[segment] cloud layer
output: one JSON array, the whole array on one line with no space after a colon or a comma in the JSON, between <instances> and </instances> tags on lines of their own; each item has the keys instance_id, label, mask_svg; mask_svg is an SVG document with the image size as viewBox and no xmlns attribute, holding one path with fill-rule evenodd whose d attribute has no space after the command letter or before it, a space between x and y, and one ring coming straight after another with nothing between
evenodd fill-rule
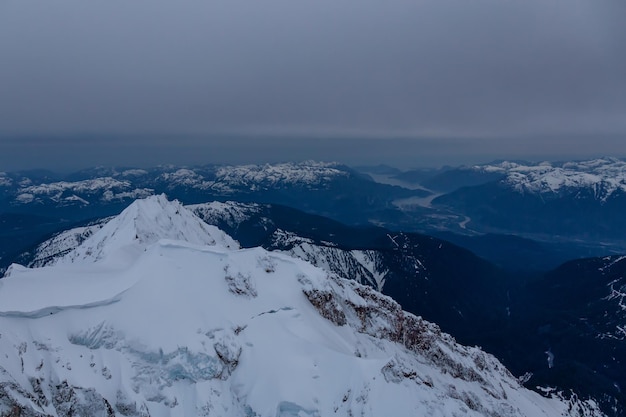
<instances>
[{"instance_id":1,"label":"cloud layer","mask_svg":"<svg viewBox=\"0 0 626 417\"><path fill-rule=\"evenodd\" d=\"M7 0L0 2L0 138L27 136L144 135L148 134L210 136L229 134L255 136L308 137L496 138L565 135L588 137L626 134L626 24L626 3L619 0L412 0L375 1L371 0L268 1L218 0L211 1L117 0L97 1L61 0L57 2Z\"/></svg>"}]
</instances>

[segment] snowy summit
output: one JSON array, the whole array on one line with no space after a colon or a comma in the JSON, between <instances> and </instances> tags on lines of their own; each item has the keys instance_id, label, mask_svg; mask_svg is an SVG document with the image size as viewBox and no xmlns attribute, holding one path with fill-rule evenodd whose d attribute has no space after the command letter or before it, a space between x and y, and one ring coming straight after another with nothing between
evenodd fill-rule
<instances>
[{"instance_id":1,"label":"snowy summit","mask_svg":"<svg viewBox=\"0 0 626 417\"><path fill-rule=\"evenodd\" d=\"M0 416L300 416L537 416L601 415L592 402L545 397L525 389L494 357L476 348L463 347L430 323L403 311L393 300L355 282L337 278L301 260L257 248L242 250L230 237L201 221L178 203L159 196L137 201L93 234L55 265L32 269L14 266L0 284Z\"/></svg>"},{"instance_id":2,"label":"snowy summit","mask_svg":"<svg viewBox=\"0 0 626 417\"><path fill-rule=\"evenodd\" d=\"M162 194L133 202L127 209L107 223L104 227L84 242L80 246L60 260L60 263L74 262L78 260L97 261L117 252L123 251L144 250L151 245L162 239L168 239L200 245L219 245L229 248L238 249L239 245L231 238L215 227L207 224L185 208L177 201L171 202Z\"/></svg>"}]
</instances>

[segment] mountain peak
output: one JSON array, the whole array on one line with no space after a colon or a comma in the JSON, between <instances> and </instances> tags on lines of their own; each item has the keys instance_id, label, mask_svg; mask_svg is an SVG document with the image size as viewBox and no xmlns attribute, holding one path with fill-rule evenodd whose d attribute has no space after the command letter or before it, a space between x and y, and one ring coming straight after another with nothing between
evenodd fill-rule
<instances>
[{"instance_id":1,"label":"mountain peak","mask_svg":"<svg viewBox=\"0 0 626 417\"><path fill-rule=\"evenodd\" d=\"M113 254L124 251L137 252L162 239L168 239L187 242L192 244L218 246L234 249L239 247L238 243L216 227L208 225L176 200L170 202L165 195L161 194L134 201L123 211L85 241L78 247L59 260L60 263L73 263L78 260L84 260L88 262L98 261Z\"/></svg>"}]
</instances>

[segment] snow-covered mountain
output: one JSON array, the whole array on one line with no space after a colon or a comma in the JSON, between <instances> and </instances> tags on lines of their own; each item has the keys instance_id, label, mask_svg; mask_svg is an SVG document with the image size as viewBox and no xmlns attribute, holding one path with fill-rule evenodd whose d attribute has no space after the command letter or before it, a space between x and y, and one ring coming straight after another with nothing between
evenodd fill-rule
<instances>
[{"instance_id":1,"label":"snow-covered mountain","mask_svg":"<svg viewBox=\"0 0 626 417\"><path fill-rule=\"evenodd\" d=\"M420 184L435 191L447 193L454 191L462 187L473 187L492 182L500 181L520 193L558 194L569 189L577 189L588 188L594 191L594 196L600 200L605 200L617 191L626 192L626 161L616 158L607 157L589 160L560 162L550 162L546 161L537 163L521 161L501 161L490 163L456 167L448 167L444 169L427 171L422 170L408 171L397 175L393 178Z\"/></svg>"},{"instance_id":2,"label":"snow-covered mountain","mask_svg":"<svg viewBox=\"0 0 626 417\"><path fill-rule=\"evenodd\" d=\"M128 246L131 242L143 247L163 238L186 241L197 244L213 244L217 241L228 247L238 247L238 243L221 231L201 221L187 210L178 202L169 202L164 194L142 200L138 200L118 216L100 219L83 226L75 227L61 232L39 244L31 251L22 254L19 258L30 267L39 267L63 263L72 263L81 258L92 259L99 259L108 255L108 251L115 251ZM186 227L182 228L173 223L173 219ZM124 230L124 234L120 235L117 230ZM130 225L124 227L119 225Z\"/></svg>"},{"instance_id":3,"label":"snow-covered mountain","mask_svg":"<svg viewBox=\"0 0 626 417\"><path fill-rule=\"evenodd\" d=\"M573 189L579 192L584 189L591 190L594 197L603 203L616 192L626 192L626 161L614 158L602 158L592 160L557 163L544 162L537 164L530 164L511 162L502 162L495 164L479 165L471 167L472 170L489 173L498 173L504 175L503 182L519 193L556 194L566 193Z\"/></svg>"},{"instance_id":4,"label":"snow-covered mountain","mask_svg":"<svg viewBox=\"0 0 626 417\"><path fill-rule=\"evenodd\" d=\"M308 214L286 207L255 203L212 202L186 206L206 223L217 226L235 238L245 247L261 247L304 260L342 278L354 280L391 296L402 304L405 309L435 321L447 331L469 343L481 343L476 323L486 327L495 311L505 313L507 288L503 285L506 281L503 272L467 251L443 241L424 235L393 232L380 228L355 228L321 217ZM38 267L64 261L69 257L67 253L77 247L86 237L102 227L102 221L70 229L52 237L18 258L19 262L30 267ZM473 300L486 297L496 299L486 308L477 308ZM86 243L82 252L96 253L101 243Z\"/></svg>"},{"instance_id":5,"label":"snow-covered mountain","mask_svg":"<svg viewBox=\"0 0 626 417\"><path fill-rule=\"evenodd\" d=\"M0 202L0 212L9 212L45 215L52 213L60 218L79 221L116 214L134 199L164 193L187 204L199 203L214 200L230 200L282 204L353 223L367 223L374 213L386 210L394 199L427 194L422 190L410 190L378 183L342 164L308 161L308 162L234 166L212 165L195 167L161 166L148 169L124 168L97 168L76 172L61 179L49 176L21 174L0 174L0 185L2 195Z\"/></svg>"},{"instance_id":6,"label":"snow-covered mountain","mask_svg":"<svg viewBox=\"0 0 626 417\"><path fill-rule=\"evenodd\" d=\"M240 250L232 240L197 218L179 204L166 202L162 196L137 202L93 234L56 265L33 269L13 266L0 285L0 416L181 416L204 415L229 416L426 415L529 416L601 415L593 402L544 397L523 387L496 359L477 348L463 347L432 324L404 311L393 300L355 282L344 280L300 260L258 248Z\"/></svg>"},{"instance_id":7,"label":"snow-covered mountain","mask_svg":"<svg viewBox=\"0 0 626 417\"><path fill-rule=\"evenodd\" d=\"M176 201L172 202L168 201L164 194L142 200L137 200L120 214L109 221L98 231L83 242L75 249L57 261L62 264L75 263L79 260L96 261L106 258L117 252L124 252L126 256L131 250L142 250L162 239L169 239L199 245L214 245L218 244L227 248L238 248L239 246L232 238L213 226L208 225ZM130 256L136 255L131 252Z\"/></svg>"},{"instance_id":8,"label":"snow-covered mountain","mask_svg":"<svg viewBox=\"0 0 626 417\"><path fill-rule=\"evenodd\" d=\"M157 192L166 191L171 192L183 188L188 191L216 193L222 195L230 195L246 191L263 191L290 188L300 188L312 190L327 189L333 182L355 178L355 172L340 164L308 161L300 163L288 163L257 165L223 166L210 166L190 168L171 166L162 166L150 169L131 169L97 168L78 172L71 175L69 180L62 181L23 177L19 181L6 173L0 173L0 186L11 189L10 202L13 206L53 203L60 205L82 205L140 198Z\"/></svg>"},{"instance_id":9,"label":"snow-covered mountain","mask_svg":"<svg viewBox=\"0 0 626 417\"><path fill-rule=\"evenodd\" d=\"M319 244L312 240L298 236L293 233L277 230L274 234L270 245L279 248L283 248L281 252L306 261L325 270L347 279L355 279L362 284L371 286L382 293L389 270L386 268L384 256L378 251L369 249L351 250L338 248L330 244ZM416 259L414 265L416 275L421 272L425 275L426 271L422 264Z\"/></svg>"},{"instance_id":10,"label":"snow-covered mountain","mask_svg":"<svg viewBox=\"0 0 626 417\"><path fill-rule=\"evenodd\" d=\"M524 234L548 238L556 236L567 239L584 239L588 241L609 242L623 246L626 229L626 219L622 214L626 208L626 162L618 159L606 158L580 162L528 164L508 162L470 167L457 171L458 175L467 172L486 176L485 181L456 189L433 200L433 205L438 208L451 210L466 217L465 226L470 229L491 232Z\"/></svg>"},{"instance_id":11,"label":"snow-covered mountain","mask_svg":"<svg viewBox=\"0 0 626 417\"><path fill-rule=\"evenodd\" d=\"M63 181L33 185L22 185L16 190L13 205L26 204L44 204L48 202L53 202L60 206L69 205L87 205L91 204L93 200L107 202L117 200L134 199L148 196L155 191L147 188L135 188L130 181L124 180L120 180L110 177L101 177L103 178L89 179L71 182Z\"/></svg>"}]
</instances>

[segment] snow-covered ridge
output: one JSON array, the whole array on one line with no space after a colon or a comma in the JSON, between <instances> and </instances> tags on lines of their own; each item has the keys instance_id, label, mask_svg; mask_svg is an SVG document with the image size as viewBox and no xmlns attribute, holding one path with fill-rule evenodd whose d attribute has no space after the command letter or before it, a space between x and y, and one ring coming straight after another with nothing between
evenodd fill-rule
<instances>
[{"instance_id":1,"label":"snow-covered ridge","mask_svg":"<svg viewBox=\"0 0 626 417\"><path fill-rule=\"evenodd\" d=\"M99 200L107 201L142 198L152 194L154 190L147 188L135 188L128 180L120 180L110 177L103 177L101 178L70 182L65 181L26 186L19 189L14 201L21 203L40 203L49 200L59 203L65 203L70 204L74 202L78 202L86 205L90 202L84 199L96 194Z\"/></svg>"},{"instance_id":2,"label":"snow-covered ridge","mask_svg":"<svg viewBox=\"0 0 626 417\"><path fill-rule=\"evenodd\" d=\"M299 163L287 163L256 165L226 166L213 166L190 168L185 167L161 166L149 170L133 169L97 168L77 174L80 178L89 177L76 181L60 181L50 182L39 180L34 184L30 181L17 183L8 175L0 172L0 186L15 187L14 194L11 200L13 204L39 204L51 202L61 205L74 205L83 206L97 202L108 202L132 200L154 194L156 190L166 191L180 187L200 191L211 191L227 195L240 191L257 191L274 188L294 187L315 188L323 187L335 179L348 177L350 172L338 164L307 161Z\"/></svg>"},{"instance_id":3,"label":"snow-covered ridge","mask_svg":"<svg viewBox=\"0 0 626 417\"><path fill-rule=\"evenodd\" d=\"M28 267L41 267L54 264L60 258L74 250L88 238L103 227L112 218L105 218L90 224L70 229L61 232L40 244L34 249L32 253L24 254L28 259Z\"/></svg>"},{"instance_id":4,"label":"snow-covered ridge","mask_svg":"<svg viewBox=\"0 0 626 417\"><path fill-rule=\"evenodd\" d=\"M158 195L135 201L119 215L111 220L77 247L59 260L59 263L71 263L81 259L90 262L101 260L114 253L124 251L132 254L138 250L142 250L162 239L169 239L182 241L200 245L218 245L230 248L240 247L235 241L216 227L208 225L176 201L172 202L168 201L165 195Z\"/></svg>"},{"instance_id":5,"label":"snow-covered ridge","mask_svg":"<svg viewBox=\"0 0 626 417\"><path fill-rule=\"evenodd\" d=\"M614 158L601 158L591 160L560 163L543 162L538 164L526 164L507 161L490 165L476 165L469 168L473 170L495 173L501 173L505 176L504 183L521 193L557 193L570 189L589 189L598 200L605 201L616 191L626 192L626 161Z\"/></svg>"},{"instance_id":6,"label":"snow-covered ridge","mask_svg":"<svg viewBox=\"0 0 626 417\"><path fill-rule=\"evenodd\" d=\"M326 163L320 162L308 161L301 163L289 163L257 165L231 166L221 167L217 169L216 176L218 181L225 182L234 186L244 186L252 184L259 184L264 183L271 186L279 184L286 185L304 184L313 185L321 184L337 177L344 177L348 175L346 171L338 169L339 165L335 163Z\"/></svg>"},{"instance_id":7,"label":"snow-covered ridge","mask_svg":"<svg viewBox=\"0 0 626 417\"><path fill-rule=\"evenodd\" d=\"M0 186L7 187L11 187L9 186L13 185L13 180L8 176L6 172L0 172Z\"/></svg>"},{"instance_id":8,"label":"snow-covered ridge","mask_svg":"<svg viewBox=\"0 0 626 417\"><path fill-rule=\"evenodd\" d=\"M208 171L183 168L161 174L158 179L171 186L183 186L201 190L213 190L224 193L232 193L239 189L256 191L273 188L278 188L294 186L303 187L316 187L321 186L335 179L349 176L348 172L339 168L339 164L309 161L300 163L287 163L256 165L220 166Z\"/></svg>"},{"instance_id":9,"label":"snow-covered ridge","mask_svg":"<svg viewBox=\"0 0 626 417\"><path fill-rule=\"evenodd\" d=\"M402 310L393 300L353 281L342 280L303 261L261 249L249 249L205 244L216 241L215 235L178 204L159 196L136 202L80 245L76 253L87 253L86 247L106 255L77 262L34 269L14 267L10 276L0 280L0 392L0 415L45 416L260 416L372 416L459 415L538 416L601 415L592 402L546 398L525 389L496 359L477 348L462 347L436 326ZM118 251L128 239L140 242L141 251Z\"/></svg>"},{"instance_id":10,"label":"snow-covered ridge","mask_svg":"<svg viewBox=\"0 0 626 417\"><path fill-rule=\"evenodd\" d=\"M158 177L158 179L167 183L171 186L185 186L206 189L211 187L211 182L205 180L205 178L200 174L188 168L181 168L171 172L165 172Z\"/></svg>"},{"instance_id":11,"label":"snow-covered ridge","mask_svg":"<svg viewBox=\"0 0 626 417\"><path fill-rule=\"evenodd\" d=\"M278 250L295 258L304 260L328 272L349 280L355 280L361 284L370 286L381 292L385 283L385 279L389 271L384 268L382 257L378 251L372 250L347 250L341 249L330 243L324 244L316 244L313 240L301 237L289 232L278 229L273 233L270 245L275 248L283 248Z\"/></svg>"},{"instance_id":12,"label":"snow-covered ridge","mask_svg":"<svg viewBox=\"0 0 626 417\"><path fill-rule=\"evenodd\" d=\"M213 224L220 222L225 222L229 227L236 228L238 224L249 219L254 214L258 213L261 209L261 205L254 203L226 202L210 202L201 204L191 205L186 207L208 223Z\"/></svg>"},{"instance_id":13,"label":"snow-covered ridge","mask_svg":"<svg viewBox=\"0 0 626 417\"><path fill-rule=\"evenodd\" d=\"M30 252L22 254L21 259L28 267L35 268L52 265L56 263L63 257L74 251L86 240L106 225L114 217L107 217L83 226L76 227L62 231L41 243ZM246 220L254 213L260 210L260 205L252 203L218 202L210 202L201 204L185 206L185 208L201 218L207 225L202 225L203 229L208 225L211 231L217 231L212 225L221 221L225 221L229 226L233 227ZM165 232L160 235L161 238L173 237L171 232ZM220 230L219 234L220 240L227 239ZM236 245L236 242L227 241L226 245ZM180 211L178 204L173 212ZM79 256L75 253L69 256ZM157 196L157 202L161 198ZM139 236L139 232L134 234Z\"/></svg>"}]
</instances>

